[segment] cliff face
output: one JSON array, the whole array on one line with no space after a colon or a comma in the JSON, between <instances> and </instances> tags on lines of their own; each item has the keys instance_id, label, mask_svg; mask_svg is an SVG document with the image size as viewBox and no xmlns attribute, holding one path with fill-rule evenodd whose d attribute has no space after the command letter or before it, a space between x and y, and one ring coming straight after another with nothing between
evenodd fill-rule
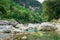
<instances>
[{"instance_id":1,"label":"cliff face","mask_svg":"<svg viewBox=\"0 0 60 40\"><path fill-rule=\"evenodd\" d=\"M42 4L36 0L13 0L26 8L32 9L34 11L38 10L38 11L42 10Z\"/></svg>"}]
</instances>

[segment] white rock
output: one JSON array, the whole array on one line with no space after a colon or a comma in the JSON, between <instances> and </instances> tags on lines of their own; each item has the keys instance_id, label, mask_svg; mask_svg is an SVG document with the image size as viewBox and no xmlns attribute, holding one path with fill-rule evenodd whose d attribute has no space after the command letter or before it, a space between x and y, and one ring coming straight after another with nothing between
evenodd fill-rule
<instances>
[{"instance_id":1,"label":"white rock","mask_svg":"<svg viewBox=\"0 0 60 40\"><path fill-rule=\"evenodd\" d=\"M14 32L12 33L16 33L25 32L25 30L23 29L16 29L12 31Z\"/></svg>"},{"instance_id":2,"label":"white rock","mask_svg":"<svg viewBox=\"0 0 60 40\"><path fill-rule=\"evenodd\" d=\"M18 29L13 30L14 33L19 33L21 31Z\"/></svg>"},{"instance_id":3,"label":"white rock","mask_svg":"<svg viewBox=\"0 0 60 40\"><path fill-rule=\"evenodd\" d=\"M45 23L41 23L42 28L44 26L50 27L54 27L54 25L53 24L48 22L43 22Z\"/></svg>"},{"instance_id":4,"label":"white rock","mask_svg":"<svg viewBox=\"0 0 60 40\"><path fill-rule=\"evenodd\" d=\"M38 30L42 29L41 24L39 24L37 28Z\"/></svg>"},{"instance_id":5,"label":"white rock","mask_svg":"<svg viewBox=\"0 0 60 40\"><path fill-rule=\"evenodd\" d=\"M12 19L9 21L11 25L16 26L18 23L16 20Z\"/></svg>"},{"instance_id":6,"label":"white rock","mask_svg":"<svg viewBox=\"0 0 60 40\"><path fill-rule=\"evenodd\" d=\"M30 23L29 22L28 27L30 27L34 28L39 26L39 24L34 24Z\"/></svg>"},{"instance_id":7,"label":"white rock","mask_svg":"<svg viewBox=\"0 0 60 40\"><path fill-rule=\"evenodd\" d=\"M26 40L27 38L27 36L24 36L20 39Z\"/></svg>"},{"instance_id":8,"label":"white rock","mask_svg":"<svg viewBox=\"0 0 60 40\"><path fill-rule=\"evenodd\" d=\"M49 22L43 22L45 23L41 23L41 28L44 29L48 29L48 30L52 28L55 29L56 28L55 25Z\"/></svg>"},{"instance_id":9,"label":"white rock","mask_svg":"<svg viewBox=\"0 0 60 40\"><path fill-rule=\"evenodd\" d=\"M0 32L11 32L12 30L12 25L0 25L0 29L1 31Z\"/></svg>"},{"instance_id":10,"label":"white rock","mask_svg":"<svg viewBox=\"0 0 60 40\"><path fill-rule=\"evenodd\" d=\"M24 27L24 25L22 24L17 24L16 27Z\"/></svg>"},{"instance_id":11,"label":"white rock","mask_svg":"<svg viewBox=\"0 0 60 40\"><path fill-rule=\"evenodd\" d=\"M55 31L60 32L60 23L58 23L54 25L57 27L57 30Z\"/></svg>"}]
</instances>

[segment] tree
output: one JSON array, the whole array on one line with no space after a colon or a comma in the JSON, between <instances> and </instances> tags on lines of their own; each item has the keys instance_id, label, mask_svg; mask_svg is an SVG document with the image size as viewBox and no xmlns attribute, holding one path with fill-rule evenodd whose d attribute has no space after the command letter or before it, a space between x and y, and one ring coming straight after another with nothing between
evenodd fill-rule
<instances>
[{"instance_id":1,"label":"tree","mask_svg":"<svg viewBox=\"0 0 60 40\"><path fill-rule=\"evenodd\" d=\"M59 13L60 7L60 0L52 0L54 1L50 0L48 0L44 2L43 5L43 10L42 17L44 21L51 21L52 19L56 19L60 18L60 11Z\"/></svg>"},{"instance_id":2,"label":"tree","mask_svg":"<svg viewBox=\"0 0 60 40\"><path fill-rule=\"evenodd\" d=\"M22 23L30 23L28 22L35 23L40 23L42 20L39 13L37 12L32 11L28 8L26 8L17 3L16 3L12 0L1 0L0 3L0 9L1 13L0 11L1 14L0 15L2 15L2 19L14 19L19 22Z\"/></svg>"}]
</instances>

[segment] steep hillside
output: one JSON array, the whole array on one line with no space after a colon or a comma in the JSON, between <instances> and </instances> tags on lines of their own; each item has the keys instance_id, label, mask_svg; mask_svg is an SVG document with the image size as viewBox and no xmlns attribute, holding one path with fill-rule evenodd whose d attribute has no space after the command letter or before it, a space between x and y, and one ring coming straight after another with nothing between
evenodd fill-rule
<instances>
[{"instance_id":1,"label":"steep hillside","mask_svg":"<svg viewBox=\"0 0 60 40\"><path fill-rule=\"evenodd\" d=\"M33 9L31 10L36 11L40 13L41 13L42 8L42 4L36 0L13 0L26 8Z\"/></svg>"},{"instance_id":2,"label":"steep hillside","mask_svg":"<svg viewBox=\"0 0 60 40\"><path fill-rule=\"evenodd\" d=\"M20 5L17 3L16 3L12 0L1 0L0 3L0 15L1 19L14 19L19 22L22 23L31 23L29 22L34 23L40 23L42 21L39 13L37 12L35 12L29 9L30 8L25 8L25 7Z\"/></svg>"}]
</instances>

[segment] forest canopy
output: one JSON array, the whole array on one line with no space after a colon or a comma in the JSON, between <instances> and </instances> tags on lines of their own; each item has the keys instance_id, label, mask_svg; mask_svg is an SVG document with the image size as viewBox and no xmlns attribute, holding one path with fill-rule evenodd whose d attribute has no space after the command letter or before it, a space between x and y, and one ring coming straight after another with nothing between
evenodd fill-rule
<instances>
[{"instance_id":1,"label":"forest canopy","mask_svg":"<svg viewBox=\"0 0 60 40\"><path fill-rule=\"evenodd\" d=\"M22 23L38 23L51 21L53 19L59 19L60 17L60 0L52 0L54 1L50 0L44 1L42 4L42 9L41 10L43 11L39 12L40 10L33 11L30 9L23 6L18 3L17 3L12 0L0 0L0 19L5 20L10 19L14 19L19 22Z\"/></svg>"},{"instance_id":2,"label":"forest canopy","mask_svg":"<svg viewBox=\"0 0 60 40\"><path fill-rule=\"evenodd\" d=\"M44 1L42 5L43 5L43 6L42 19L45 21L51 21L53 19L59 19L60 17L60 0L46 0L48 1Z\"/></svg>"},{"instance_id":3,"label":"forest canopy","mask_svg":"<svg viewBox=\"0 0 60 40\"><path fill-rule=\"evenodd\" d=\"M0 3L0 15L1 19L5 19L3 20L8 19L14 19L19 22L22 23L29 23L27 22L36 23L41 23L42 21L42 20L39 13L31 10L20 5L20 4L13 2L15 1L9 0L1 0Z\"/></svg>"}]
</instances>

